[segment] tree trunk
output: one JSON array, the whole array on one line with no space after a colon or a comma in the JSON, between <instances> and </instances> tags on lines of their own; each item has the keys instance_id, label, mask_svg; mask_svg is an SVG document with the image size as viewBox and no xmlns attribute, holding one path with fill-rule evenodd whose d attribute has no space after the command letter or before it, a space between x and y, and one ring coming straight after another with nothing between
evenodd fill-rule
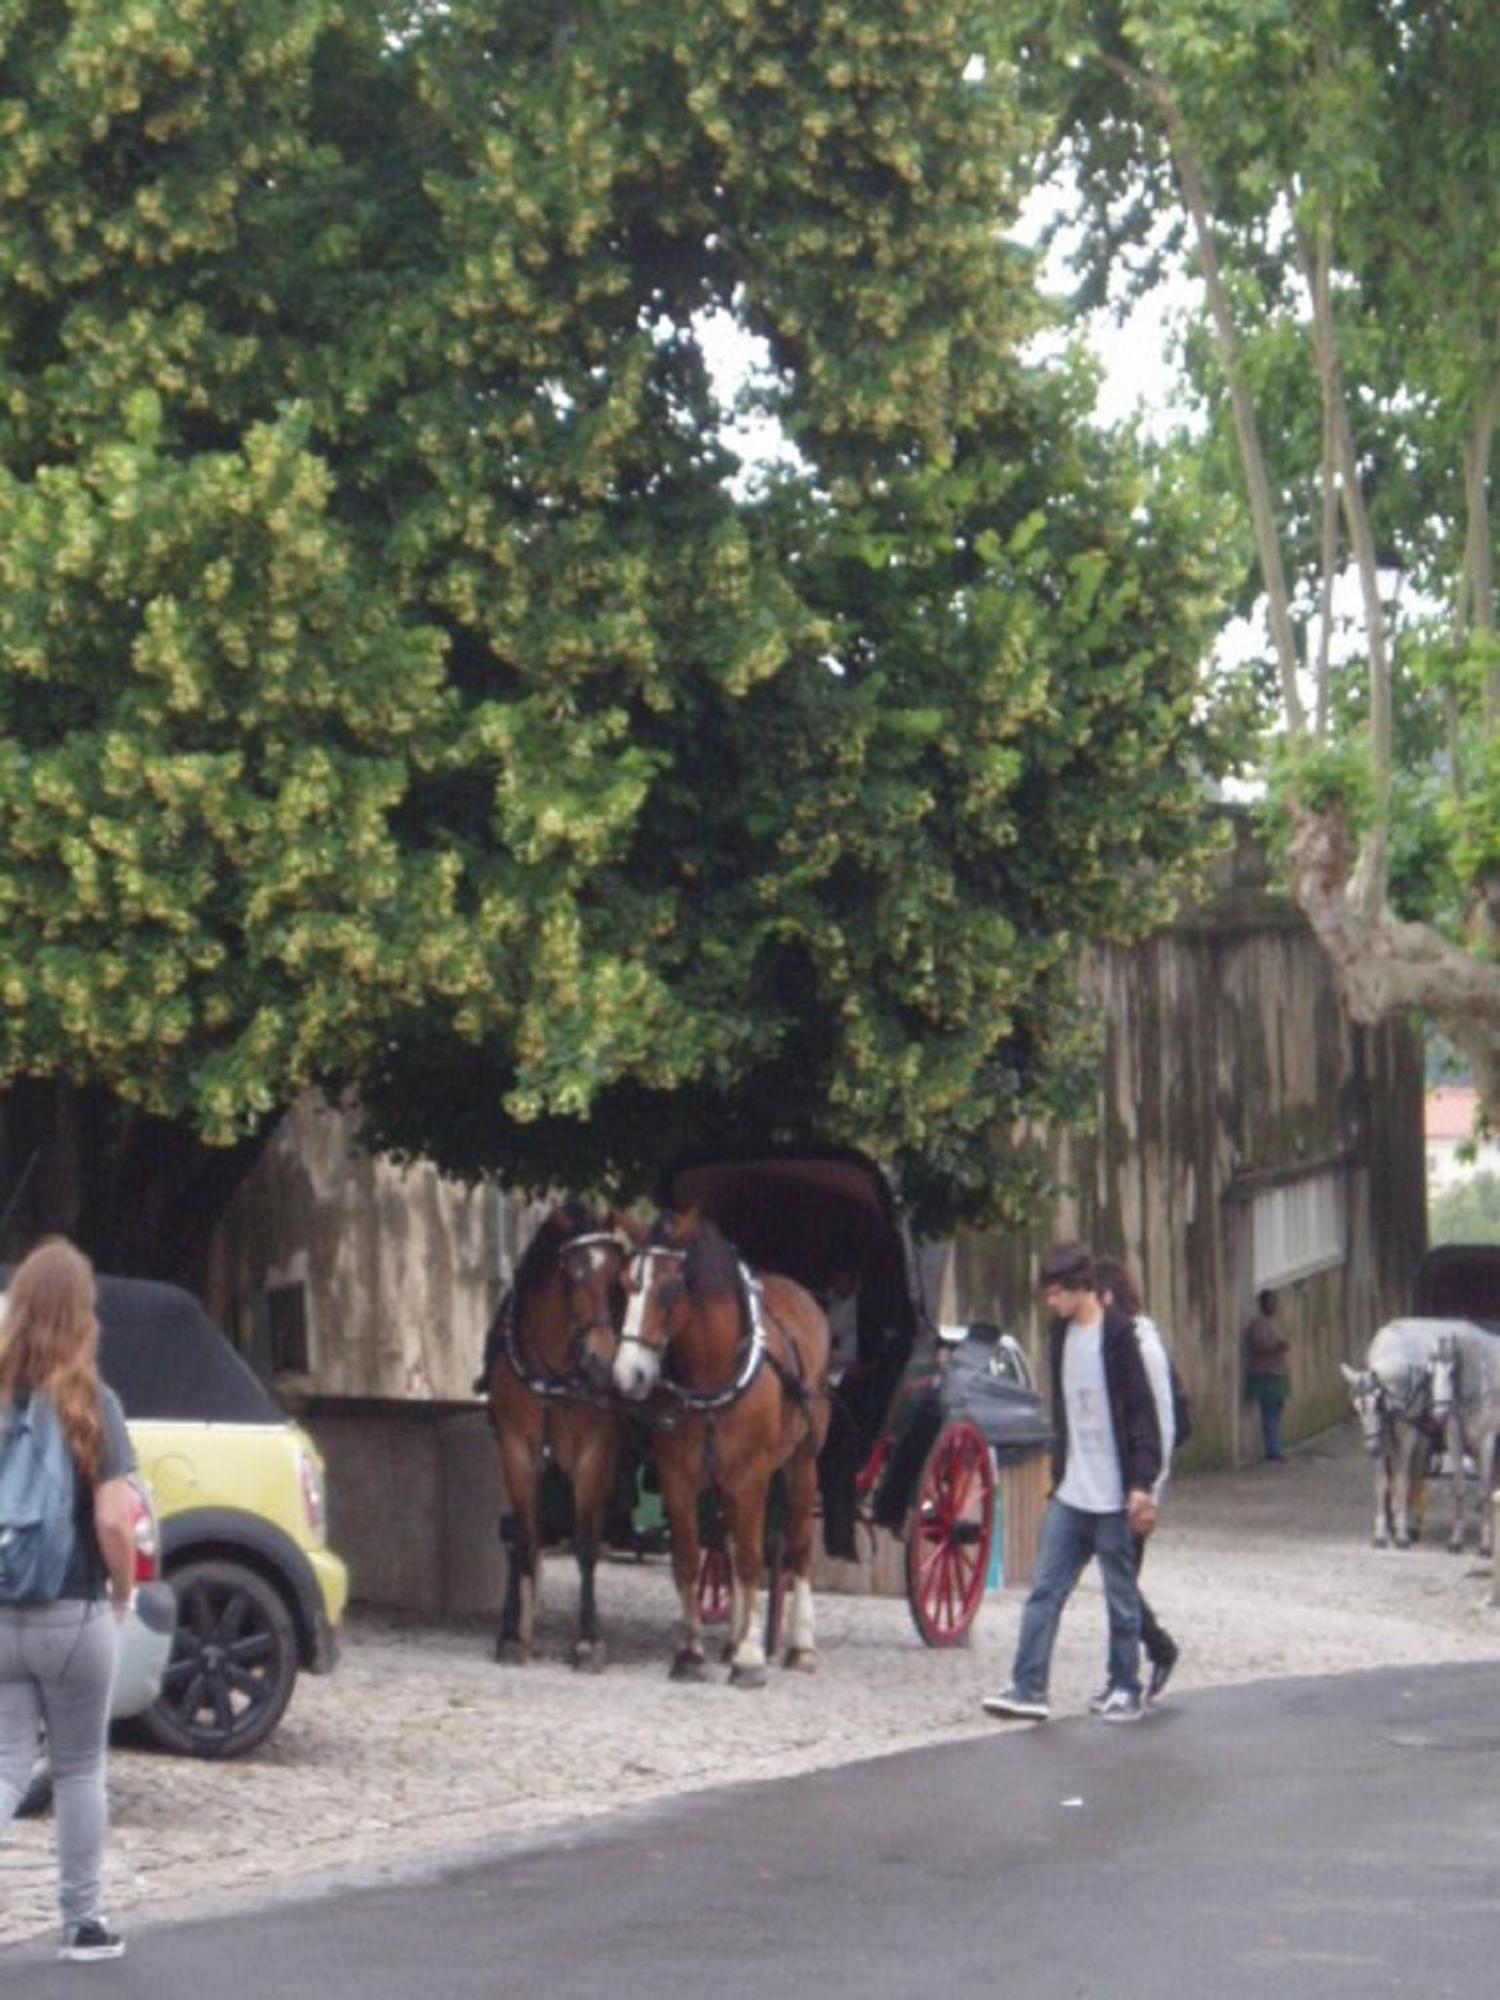
<instances>
[{"instance_id":1,"label":"tree trunk","mask_svg":"<svg viewBox=\"0 0 1500 2000\"><path fill-rule=\"evenodd\" d=\"M1370 756L1374 795L1371 825L1355 868L1355 887L1371 919L1383 909L1386 894L1393 749L1392 678L1384 609L1380 597L1374 538L1365 501L1344 388L1330 288L1320 281L1320 260L1328 255L1324 243L1315 257L1300 226L1294 228L1298 259L1312 302L1315 349L1323 406L1330 428L1341 482L1344 517L1359 576L1369 658ZM1320 238L1328 226L1320 224Z\"/></svg>"},{"instance_id":2,"label":"tree trunk","mask_svg":"<svg viewBox=\"0 0 1500 2000\"><path fill-rule=\"evenodd\" d=\"M1167 94L1159 93L1175 170L1192 223L1216 333L1216 341L1229 392L1238 445L1245 474L1257 551L1266 590L1272 639L1280 671L1284 713L1289 733L1296 735L1305 728L1305 715L1297 683L1298 655L1293 632L1290 595L1285 576L1269 480L1252 402L1241 363L1238 338L1214 238L1204 181L1195 157L1186 145L1179 115Z\"/></svg>"}]
</instances>

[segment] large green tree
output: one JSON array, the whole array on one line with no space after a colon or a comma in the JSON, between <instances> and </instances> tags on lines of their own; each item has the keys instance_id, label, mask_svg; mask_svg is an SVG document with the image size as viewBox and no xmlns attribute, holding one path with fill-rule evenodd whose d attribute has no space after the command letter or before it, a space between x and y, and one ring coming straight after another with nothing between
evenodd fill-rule
<instances>
[{"instance_id":1,"label":"large green tree","mask_svg":"<svg viewBox=\"0 0 1500 2000\"><path fill-rule=\"evenodd\" d=\"M867 1144L898 1163L928 1221L993 1212L1022 1184L1002 1171L1014 1121L1073 1097L1084 1055L1070 973L1082 934L1138 932L1203 853L1202 784L1220 755L1197 698L1196 665L1216 609L1214 553L1171 465L1089 432L1084 383L1017 359L1040 314L1031 270L995 225L1017 202L1022 115L1004 65L972 63L992 22L973 0L903 10L765 0L379 6L326 0L0 0L0 1008L9 1176L71 1132L86 1235L111 1261L170 1267L276 1110L304 1087L358 1088L377 1136L468 1170L638 1189L679 1141L823 1137ZM752 479L730 454L703 333L711 313L761 342L765 363L748 396L796 448L790 466Z\"/></svg>"},{"instance_id":2,"label":"large green tree","mask_svg":"<svg viewBox=\"0 0 1500 2000\"><path fill-rule=\"evenodd\" d=\"M1036 112L1049 123L1041 156L1075 191L1086 299L1125 295L1185 254L1204 284L1205 325L1188 344L1187 384L1201 392L1210 421L1207 462L1234 457L1280 718L1275 790L1288 828L1289 883L1331 957L1355 1017L1371 1022L1416 1007L1440 1024L1474 1068L1492 1114L1500 1109L1500 666L1494 583L1493 446L1500 404L1500 129L1492 87L1500 68L1500 14L1472 0L1164 0L1149 7L1071 0L1058 6L1002 5Z\"/></svg>"}]
</instances>

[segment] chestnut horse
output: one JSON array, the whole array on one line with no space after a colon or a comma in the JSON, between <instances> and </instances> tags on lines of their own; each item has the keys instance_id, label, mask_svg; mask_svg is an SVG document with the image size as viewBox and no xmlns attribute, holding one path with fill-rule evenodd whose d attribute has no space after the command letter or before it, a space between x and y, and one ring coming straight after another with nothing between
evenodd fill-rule
<instances>
[{"instance_id":1,"label":"chestnut horse","mask_svg":"<svg viewBox=\"0 0 1500 2000\"><path fill-rule=\"evenodd\" d=\"M811 1671L816 1665L811 1576L817 1456L827 1430L829 1338L825 1316L810 1294L788 1277L768 1273L752 1278L718 1228L693 1212L663 1217L629 1261L624 1319L613 1367L614 1386L628 1399L665 1411L652 1446L670 1532L673 1572L683 1611L684 1639L671 1664L672 1678L701 1680L707 1675L699 1597L698 1494L717 1487L726 1524L732 1572L731 1681L746 1687L766 1684L766 1659L756 1615L764 1574L765 1521L771 1478L783 1469L786 1493L786 1559L793 1586L786 1665Z\"/></svg>"},{"instance_id":2,"label":"chestnut horse","mask_svg":"<svg viewBox=\"0 0 1500 2000\"><path fill-rule=\"evenodd\" d=\"M496 1646L497 1660L520 1664L531 1656L541 1555L540 1484L547 1448L573 1486L575 1520L573 1546L579 1574L578 1628L574 1646L574 1665L598 1672L608 1657L595 1606L594 1576L616 1464L620 1424L610 1407L609 1373L622 1306L627 1241L607 1222L571 1202L556 1207L539 1226L490 1327L480 1383L487 1393L511 1515L501 1517L501 1537L507 1544L506 1585Z\"/></svg>"}]
</instances>

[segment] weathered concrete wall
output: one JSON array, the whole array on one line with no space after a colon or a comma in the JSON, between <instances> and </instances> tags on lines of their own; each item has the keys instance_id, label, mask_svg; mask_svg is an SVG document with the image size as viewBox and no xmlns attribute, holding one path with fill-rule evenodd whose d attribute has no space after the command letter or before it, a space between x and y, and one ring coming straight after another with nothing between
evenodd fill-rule
<instances>
[{"instance_id":1,"label":"weathered concrete wall","mask_svg":"<svg viewBox=\"0 0 1500 2000\"><path fill-rule=\"evenodd\" d=\"M1061 1192L1051 1210L1021 1235L961 1236L951 1249L942 1280L942 1319L995 1319L1022 1337L1039 1367L1044 1326L1031 1289L1038 1256L1049 1242L1074 1235L1135 1269L1192 1394L1196 1425L1186 1464L1242 1459L1258 1452L1258 1421L1242 1399L1241 1331L1254 1308L1250 1207L1256 1192L1325 1168L1344 1179L1348 1229L1342 1264L1278 1288L1278 1315L1294 1349L1287 1433L1293 1440L1333 1421L1347 1405L1337 1364L1360 1351L1381 1321L1406 1308L1425 1229L1421 1048L1406 1025L1360 1030L1344 1014L1324 955L1299 916L1266 896L1253 850L1242 849L1219 904L1134 950L1092 953L1083 978L1104 1029L1103 1079L1091 1135L1057 1134L1049 1153Z\"/></svg>"},{"instance_id":2,"label":"weathered concrete wall","mask_svg":"<svg viewBox=\"0 0 1500 2000\"><path fill-rule=\"evenodd\" d=\"M274 1287L301 1285L308 1329L309 1368L280 1384L289 1391L381 1397L466 1398L482 1355L485 1329L529 1225L531 1210L491 1186L467 1187L422 1164L405 1168L357 1149L354 1116L308 1097L287 1116L228 1213L216 1237L207 1303L263 1373L272 1374L264 1300Z\"/></svg>"}]
</instances>

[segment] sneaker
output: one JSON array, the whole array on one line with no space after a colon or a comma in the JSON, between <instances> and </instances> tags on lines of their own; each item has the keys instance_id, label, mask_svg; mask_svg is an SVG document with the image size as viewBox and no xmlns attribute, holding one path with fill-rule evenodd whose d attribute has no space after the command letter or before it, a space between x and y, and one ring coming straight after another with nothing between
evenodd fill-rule
<instances>
[{"instance_id":1,"label":"sneaker","mask_svg":"<svg viewBox=\"0 0 1500 2000\"><path fill-rule=\"evenodd\" d=\"M1102 1713L1113 1691L1111 1685L1106 1685L1088 1701L1088 1712L1096 1717Z\"/></svg>"},{"instance_id":2,"label":"sneaker","mask_svg":"<svg viewBox=\"0 0 1500 2000\"><path fill-rule=\"evenodd\" d=\"M1140 1693L1118 1688L1109 1690L1098 1712L1100 1719L1109 1723L1137 1722L1144 1716L1144 1705Z\"/></svg>"},{"instance_id":3,"label":"sneaker","mask_svg":"<svg viewBox=\"0 0 1500 2000\"><path fill-rule=\"evenodd\" d=\"M1149 1705L1159 1700L1175 1668L1179 1654L1175 1644L1171 1644L1169 1650L1161 1657L1152 1662L1145 1692L1145 1702Z\"/></svg>"},{"instance_id":4,"label":"sneaker","mask_svg":"<svg viewBox=\"0 0 1500 2000\"><path fill-rule=\"evenodd\" d=\"M981 1706L987 1714L1003 1719L1018 1719L1044 1721L1049 1718L1050 1711L1046 1699L1022 1695L1013 1686L999 1694L984 1698Z\"/></svg>"},{"instance_id":5,"label":"sneaker","mask_svg":"<svg viewBox=\"0 0 1500 2000\"><path fill-rule=\"evenodd\" d=\"M71 1927L66 1933L59 1955L60 1959L78 1962L112 1960L123 1956L126 1948L124 1940L101 1919L88 1918Z\"/></svg>"}]
</instances>

